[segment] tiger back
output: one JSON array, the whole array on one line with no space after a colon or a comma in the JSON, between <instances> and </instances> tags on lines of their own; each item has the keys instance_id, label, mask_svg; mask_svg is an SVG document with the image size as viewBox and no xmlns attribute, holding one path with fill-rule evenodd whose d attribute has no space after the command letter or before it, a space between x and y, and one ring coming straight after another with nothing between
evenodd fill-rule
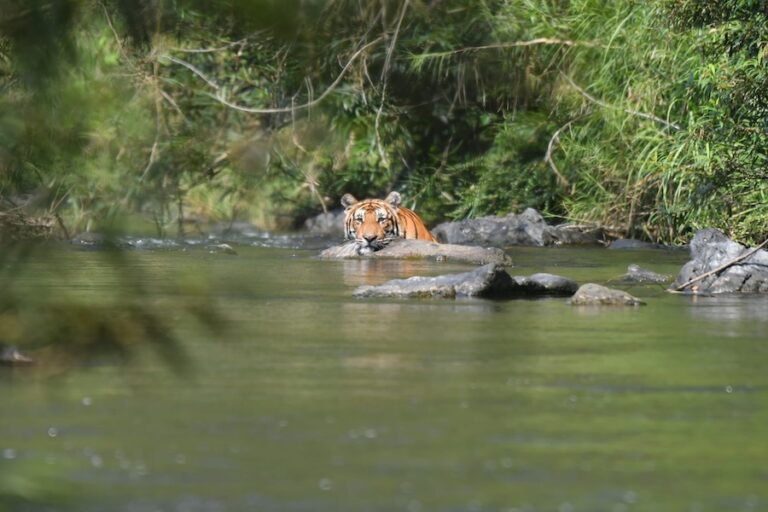
<instances>
[{"instance_id":1,"label":"tiger back","mask_svg":"<svg viewBox=\"0 0 768 512\"><path fill-rule=\"evenodd\" d=\"M345 239L355 241L358 253L363 254L369 253L382 249L392 240L396 238L415 239L437 242L426 226L423 220L413 211L400 205L402 196L397 192L391 192L386 199L366 199L359 201L350 194L346 194L341 198L341 203L345 208Z\"/></svg>"}]
</instances>

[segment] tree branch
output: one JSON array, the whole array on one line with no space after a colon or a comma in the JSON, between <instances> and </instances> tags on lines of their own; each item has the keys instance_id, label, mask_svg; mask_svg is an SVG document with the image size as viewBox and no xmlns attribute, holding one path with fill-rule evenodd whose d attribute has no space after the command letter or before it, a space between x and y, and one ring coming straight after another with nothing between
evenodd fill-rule
<instances>
[{"instance_id":1,"label":"tree branch","mask_svg":"<svg viewBox=\"0 0 768 512\"><path fill-rule=\"evenodd\" d=\"M387 52L381 75L382 88L380 104L375 117L374 129L376 140L376 144L382 164L385 168L389 168L389 160L385 152L381 142L380 127L380 122L386 98L388 82L388 74L391 63L391 60L399 34L402 23L408 6L409 0L404 0L393 36Z\"/></svg>"},{"instance_id":2,"label":"tree branch","mask_svg":"<svg viewBox=\"0 0 768 512\"><path fill-rule=\"evenodd\" d=\"M338 76L324 92L312 101L296 106L281 108L267 108L263 109L246 107L231 102L224 98L220 93L216 95L205 93L209 96L220 103L232 109L248 113L263 114L269 114L288 113L309 108L319 103L329 95L340 83L342 79L356 59L367 49L386 38L381 36L358 49L350 58L344 66ZM169 56L165 56L171 61L185 66L211 86L220 91L219 87L193 66L182 64L183 61Z\"/></svg>"},{"instance_id":3,"label":"tree branch","mask_svg":"<svg viewBox=\"0 0 768 512\"><path fill-rule=\"evenodd\" d=\"M569 186L569 181L562 175L552 159L552 155L556 144L559 143L559 137L560 133L568 128L576 121L582 118L584 116L578 116L565 124L555 131L548 144L546 153L544 159L545 162L547 162L557 178L558 184L564 188Z\"/></svg>"},{"instance_id":4,"label":"tree branch","mask_svg":"<svg viewBox=\"0 0 768 512\"><path fill-rule=\"evenodd\" d=\"M181 59L168 55L163 56L172 62L183 66L191 71L200 78L217 91L220 90L220 86L216 82L209 78L200 70L196 67L190 63Z\"/></svg>"},{"instance_id":5,"label":"tree branch","mask_svg":"<svg viewBox=\"0 0 768 512\"><path fill-rule=\"evenodd\" d=\"M681 126L663 119L651 114L621 107L618 107L600 100L587 93L584 89L578 86L571 78L561 71L560 73L569 83L573 87L583 96L590 101L602 107L617 110L621 110L629 114L654 121L664 125L668 128L672 128L676 130L681 130Z\"/></svg>"},{"instance_id":6,"label":"tree branch","mask_svg":"<svg viewBox=\"0 0 768 512\"><path fill-rule=\"evenodd\" d=\"M689 280L685 283L674 288L669 289L668 291L675 292L679 292L693 284L710 276L718 273L733 265L750 257L768 244L768 239L767 239L761 243L761 244L749 251L725 263L714 269Z\"/></svg>"},{"instance_id":7,"label":"tree branch","mask_svg":"<svg viewBox=\"0 0 768 512\"><path fill-rule=\"evenodd\" d=\"M249 39L255 36L264 31L260 31L252 34L248 36L237 41L230 42L219 47L211 48L207 48L195 49L175 47L168 50L178 52L185 53L210 53L222 51L226 50L232 47L245 44Z\"/></svg>"},{"instance_id":8,"label":"tree branch","mask_svg":"<svg viewBox=\"0 0 768 512\"><path fill-rule=\"evenodd\" d=\"M508 42L479 46L461 48L444 52L435 52L418 55L417 57L444 56L493 49L500 49L524 47L543 45L579 46L594 47L604 47L604 45L588 41L579 41L551 38L538 38L530 40Z\"/></svg>"}]
</instances>

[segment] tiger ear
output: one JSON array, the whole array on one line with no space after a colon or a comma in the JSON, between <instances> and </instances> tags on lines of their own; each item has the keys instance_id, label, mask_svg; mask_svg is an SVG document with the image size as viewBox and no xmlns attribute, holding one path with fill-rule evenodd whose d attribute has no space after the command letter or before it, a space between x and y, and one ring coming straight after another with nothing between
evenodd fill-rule
<instances>
[{"instance_id":1,"label":"tiger ear","mask_svg":"<svg viewBox=\"0 0 768 512\"><path fill-rule=\"evenodd\" d=\"M342 196L341 201L341 205L346 209L350 208L350 207L358 202L358 200L352 195L348 193L347 193Z\"/></svg>"},{"instance_id":2,"label":"tiger ear","mask_svg":"<svg viewBox=\"0 0 768 512\"><path fill-rule=\"evenodd\" d=\"M385 201L395 208L398 208L401 202L401 196L398 192L394 191L393 191L386 197Z\"/></svg>"}]
</instances>

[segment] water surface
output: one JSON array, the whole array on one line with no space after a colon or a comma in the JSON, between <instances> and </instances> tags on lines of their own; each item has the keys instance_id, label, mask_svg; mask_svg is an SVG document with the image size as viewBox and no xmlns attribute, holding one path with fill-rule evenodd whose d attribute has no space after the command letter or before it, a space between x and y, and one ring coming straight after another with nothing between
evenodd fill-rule
<instances>
[{"instance_id":1,"label":"water surface","mask_svg":"<svg viewBox=\"0 0 768 512\"><path fill-rule=\"evenodd\" d=\"M126 263L159 306L186 299L174 286L180 272L200 276L225 319L227 330L211 333L179 317L178 326L192 369L179 376L149 350L130 365L100 364L44 379L6 372L0 382L0 472L39 488L31 496L49 495L49 505L16 505L22 510L135 511L623 511L768 510L768 299L761 297L693 298L665 293L660 285L620 286L648 302L640 308L575 308L560 299L495 301L351 299L354 287L412 275L429 275L471 269L462 265L413 261L319 261L316 248L287 242L270 247L237 245L237 255L213 254L197 247L128 251ZM516 275L550 271L584 282L607 283L624 273L629 262L673 276L688 256L683 252L615 251L593 248L510 249ZM61 260L72 276L62 291L96 303L128 285L97 252L68 251ZM43 263L20 278L32 289L46 276Z\"/></svg>"}]
</instances>

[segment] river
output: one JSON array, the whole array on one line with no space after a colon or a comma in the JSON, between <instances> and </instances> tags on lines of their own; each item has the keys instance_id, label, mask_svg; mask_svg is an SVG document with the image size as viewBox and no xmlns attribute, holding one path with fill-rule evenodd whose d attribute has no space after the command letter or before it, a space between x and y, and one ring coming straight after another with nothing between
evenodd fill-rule
<instances>
[{"instance_id":1,"label":"river","mask_svg":"<svg viewBox=\"0 0 768 512\"><path fill-rule=\"evenodd\" d=\"M125 257L152 302L167 304L187 299L173 286L180 273L204 280L208 297L221 313L224 330L207 331L180 317L176 327L191 366L178 374L150 350L140 351L129 364L92 364L43 379L18 368L0 373L0 490L33 497L5 507L13 511L207 512L242 511L340 512L351 511L499 511L768 511L768 297L692 297L666 293L660 285L629 286L612 283L631 263L674 276L687 258L686 252L652 250L614 251L597 248L512 248L513 274L548 272L622 288L648 302L646 306L631 308L572 307L562 298L531 300L361 300L350 297L354 287L412 275L433 275L472 268L454 264L412 261L322 261L315 258L318 246L287 238L277 243L235 247L238 255L214 254L195 248L129 251ZM67 251L59 263L73 276L63 286L96 301L109 296L122 281L98 251ZM33 289L45 277L42 264L19 278Z\"/></svg>"}]
</instances>

